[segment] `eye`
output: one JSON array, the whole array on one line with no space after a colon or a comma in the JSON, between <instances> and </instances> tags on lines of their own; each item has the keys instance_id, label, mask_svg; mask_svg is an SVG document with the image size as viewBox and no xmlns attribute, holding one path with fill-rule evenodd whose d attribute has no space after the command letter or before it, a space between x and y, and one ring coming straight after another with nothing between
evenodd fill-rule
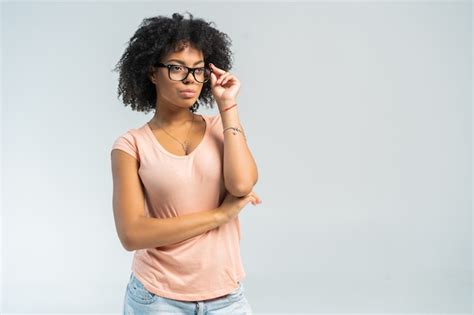
<instances>
[{"instance_id":1,"label":"eye","mask_svg":"<svg viewBox=\"0 0 474 315\"><path fill-rule=\"evenodd\" d=\"M173 65L170 67L171 71L177 71L175 72L183 71L183 67L177 65Z\"/></svg>"}]
</instances>

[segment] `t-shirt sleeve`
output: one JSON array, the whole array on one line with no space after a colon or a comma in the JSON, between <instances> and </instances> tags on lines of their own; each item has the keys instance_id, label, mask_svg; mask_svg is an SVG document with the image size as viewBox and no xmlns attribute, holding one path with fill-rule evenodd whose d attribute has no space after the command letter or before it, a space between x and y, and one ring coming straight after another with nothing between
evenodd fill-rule
<instances>
[{"instance_id":1,"label":"t-shirt sleeve","mask_svg":"<svg viewBox=\"0 0 474 315\"><path fill-rule=\"evenodd\" d=\"M129 132L126 133L118 137L113 143L111 151L114 149L119 149L127 153L139 161L140 160L135 137Z\"/></svg>"}]
</instances>

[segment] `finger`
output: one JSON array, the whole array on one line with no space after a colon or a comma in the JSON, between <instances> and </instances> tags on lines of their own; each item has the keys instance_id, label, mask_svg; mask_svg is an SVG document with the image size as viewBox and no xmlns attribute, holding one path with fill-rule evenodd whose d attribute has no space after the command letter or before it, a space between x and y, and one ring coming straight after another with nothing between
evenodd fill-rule
<instances>
[{"instance_id":1,"label":"finger","mask_svg":"<svg viewBox=\"0 0 474 315\"><path fill-rule=\"evenodd\" d=\"M260 197L255 193L254 194L258 202L259 203L263 202L262 201Z\"/></svg>"},{"instance_id":2,"label":"finger","mask_svg":"<svg viewBox=\"0 0 474 315\"><path fill-rule=\"evenodd\" d=\"M250 197L248 201L254 205L258 204L257 203L257 201L255 197Z\"/></svg>"},{"instance_id":3,"label":"finger","mask_svg":"<svg viewBox=\"0 0 474 315\"><path fill-rule=\"evenodd\" d=\"M227 73L224 73L226 74L222 74L217 81L217 84L223 84L223 80L224 80L231 74Z\"/></svg>"},{"instance_id":4,"label":"finger","mask_svg":"<svg viewBox=\"0 0 474 315\"><path fill-rule=\"evenodd\" d=\"M224 78L223 83L222 81L222 85L225 85L228 81L232 80L232 82L235 78L235 76L231 75L227 76L229 77Z\"/></svg>"},{"instance_id":5,"label":"finger","mask_svg":"<svg viewBox=\"0 0 474 315\"><path fill-rule=\"evenodd\" d=\"M221 74L216 82L216 84L220 84L225 75L226 74Z\"/></svg>"},{"instance_id":6,"label":"finger","mask_svg":"<svg viewBox=\"0 0 474 315\"><path fill-rule=\"evenodd\" d=\"M255 197L251 194L247 195L247 201L252 203L256 202L256 201Z\"/></svg>"},{"instance_id":7,"label":"finger","mask_svg":"<svg viewBox=\"0 0 474 315\"><path fill-rule=\"evenodd\" d=\"M216 84L217 78L216 76L212 71L211 76L211 85L213 88Z\"/></svg>"},{"instance_id":8,"label":"finger","mask_svg":"<svg viewBox=\"0 0 474 315\"><path fill-rule=\"evenodd\" d=\"M253 199L255 200L254 203L254 205L256 205L260 203L258 199L258 198Z\"/></svg>"},{"instance_id":9,"label":"finger","mask_svg":"<svg viewBox=\"0 0 474 315\"><path fill-rule=\"evenodd\" d=\"M220 85L220 80L219 82L220 77L216 76L216 74L215 73L211 73L211 87L213 88L218 85Z\"/></svg>"},{"instance_id":10,"label":"finger","mask_svg":"<svg viewBox=\"0 0 474 315\"><path fill-rule=\"evenodd\" d=\"M217 67L213 64L211 63L210 65L213 71L217 72L218 74L222 74L226 72L224 70Z\"/></svg>"}]
</instances>

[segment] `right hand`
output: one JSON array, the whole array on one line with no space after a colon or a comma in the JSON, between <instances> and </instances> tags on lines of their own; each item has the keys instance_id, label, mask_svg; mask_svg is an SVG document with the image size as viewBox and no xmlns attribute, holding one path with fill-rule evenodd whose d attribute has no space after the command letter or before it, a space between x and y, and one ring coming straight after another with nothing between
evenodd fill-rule
<instances>
[{"instance_id":1,"label":"right hand","mask_svg":"<svg viewBox=\"0 0 474 315\"><path fill-rule=\"evenodd\" d=\"M259 204L262 202L259 196L253 191L246 195L241 197L236 197L232 195L226 190L226 195L223 201L219 207L219 211L224 214L225 222L226 222L238 215L242 208L250 202L254 205Z\"/></svg>"}]
</instances>

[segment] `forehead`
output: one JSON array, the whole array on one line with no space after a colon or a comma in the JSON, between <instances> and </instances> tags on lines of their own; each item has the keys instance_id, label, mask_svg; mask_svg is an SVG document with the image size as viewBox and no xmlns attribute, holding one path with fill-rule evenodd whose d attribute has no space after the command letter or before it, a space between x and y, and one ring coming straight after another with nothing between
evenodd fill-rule
<instances>
[{"instance_id":1,"label":"forehead","mask_svg":"<svg viewBox=\"0 0 474 315\"><path fill-rule=\"evenodd\" d=\"M165 61L172 59L180 60L185 62L185 63L193 65L195 62L203 60L203 52L200 50L191 45L186 45L179 50L177 51L173 51L167 54L165 58Z\"/></svg>"}]
</instances>

